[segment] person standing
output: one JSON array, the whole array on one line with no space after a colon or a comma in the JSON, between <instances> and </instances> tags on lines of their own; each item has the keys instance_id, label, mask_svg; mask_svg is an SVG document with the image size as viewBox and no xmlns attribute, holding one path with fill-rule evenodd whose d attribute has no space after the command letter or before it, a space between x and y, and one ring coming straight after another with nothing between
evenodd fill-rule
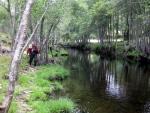
<instances>
[{"instance_id":1,"label":"person standing","mask_svg":"<svg viewBox=\"0 0 150 113\"><path fill-rule=\"evenodd\" d=\"M29 48L27 50L27 55L30 57L32 49L32 45L29 45Z\"/></svg>"},{"instance_id":2,"label":"person standing","mask_svg":"<svg viewBox=\"0 0 150 113\"><path fill-rule=\"evenodd\" d=\"M39 53L39 51L36 45L34 44L33 43L31 48L30 46L27 51L27 53L29 56L29 63L31 67L33 60L34 62L34 66L38 65L37 64L38 59L37 61L37 56Z\"/></svg>"}]
</instances>

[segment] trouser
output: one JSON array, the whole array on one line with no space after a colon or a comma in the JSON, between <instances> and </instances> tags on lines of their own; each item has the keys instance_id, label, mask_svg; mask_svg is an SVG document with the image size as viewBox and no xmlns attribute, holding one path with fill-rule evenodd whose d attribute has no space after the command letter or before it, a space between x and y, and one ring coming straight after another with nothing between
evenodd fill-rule
<instances>
[{"instance_id":1,"label":"trouser","mask_svg":"<svg viewBox=\"0 0 150 113\"><path fill-rule=\"evenodd\" d=\"M34 66L38 65L37 64L37 55L35 54L31 54L30 56L29 63L31 66L33 61L34 61Z\"/></svg>"}]
</instances>

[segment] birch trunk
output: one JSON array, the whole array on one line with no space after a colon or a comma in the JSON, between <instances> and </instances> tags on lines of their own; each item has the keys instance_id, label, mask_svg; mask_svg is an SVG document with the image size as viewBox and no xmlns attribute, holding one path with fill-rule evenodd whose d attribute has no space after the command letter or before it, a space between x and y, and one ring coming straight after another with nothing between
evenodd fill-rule
<instances>
[{"instance_id":1,"label":"birch trunk","mask_svg":"<svg viewBox=\"0 0 150 113\"><path fill-rule=\"evenodd\" d=\"M19 27L15 40L16 41L15 44L17 45L14 45L16 49L14 51L14 56L12 58L8 75L9 77L9 84L7 94L1 106L0 107L0 113L7 113L8 111L12 100L15 87L16 77L17 79L19 65L21 58L22 55L21 52L23 48L24 42L26 35L28 21L29 13L30 15L32 5L34 0L28 0L26 4L26 7L22 16L22 17Z\"/></svg>"}]
</instances>

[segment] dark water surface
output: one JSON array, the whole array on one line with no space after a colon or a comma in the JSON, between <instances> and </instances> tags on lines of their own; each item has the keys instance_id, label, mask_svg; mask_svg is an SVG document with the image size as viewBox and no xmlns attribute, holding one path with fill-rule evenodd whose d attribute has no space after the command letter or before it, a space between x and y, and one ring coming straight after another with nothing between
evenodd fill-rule
<instances>
[{"instance_id":1,"label":"dark water surface","mask_svg":"<svg viewBox=\"0 0 150 113\"><path fill-rule=\"evenodd\" d=\"M69 52L69 56L65 62L65 67L67 67L71 72L71 77L67 79L64 83L68 96L77 103L80 110L79 113L150 113L150 71L148 67L140 67L139 65L135 64L130 64L124 61L116 60L112 60L112 61L104 59L103 60L98 56L94 54L81 53L81 52L70 50Z\"/></svg>"}]
</instances>

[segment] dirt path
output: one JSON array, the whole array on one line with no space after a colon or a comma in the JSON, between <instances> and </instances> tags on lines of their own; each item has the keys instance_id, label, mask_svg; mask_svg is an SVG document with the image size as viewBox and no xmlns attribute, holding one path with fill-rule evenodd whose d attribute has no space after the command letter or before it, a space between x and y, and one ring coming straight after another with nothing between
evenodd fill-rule
<instances>
[{"instance_id":1,"label":"dirt path","mask_svg":"<svg viewBox=\"0 0 150 113\"><path fill-rule=\"evenodd\" d=\"M16 98L16 100L18 107L17 113L28 113L33 112L33 110L27 103L27 99L28 101L30 94L33 92L29 89L24 89L24 90L20 92L20 93ZM26 67L26 69L22 71L24 73L33 72L37 70L36 68L30 67ZM19 84L18 85L19 87ZM16 87L17 89L17 86Z\"/></svg>"},{"instance_id":2,"label":"dirt path","mask_svg":"<svg viewBox=\"0 0 150 113\"><path fill-rule=\"evenodd\" d=\"M28 90L28 89L23 91L22 91L20 95L16 97L16 101L18 105L18 108L17 113L28 113L32 111L32 107L31 109L30 107L27 103L27 98L29 98L29 94L32 92Z\"/></svg>"}]
</instances>

